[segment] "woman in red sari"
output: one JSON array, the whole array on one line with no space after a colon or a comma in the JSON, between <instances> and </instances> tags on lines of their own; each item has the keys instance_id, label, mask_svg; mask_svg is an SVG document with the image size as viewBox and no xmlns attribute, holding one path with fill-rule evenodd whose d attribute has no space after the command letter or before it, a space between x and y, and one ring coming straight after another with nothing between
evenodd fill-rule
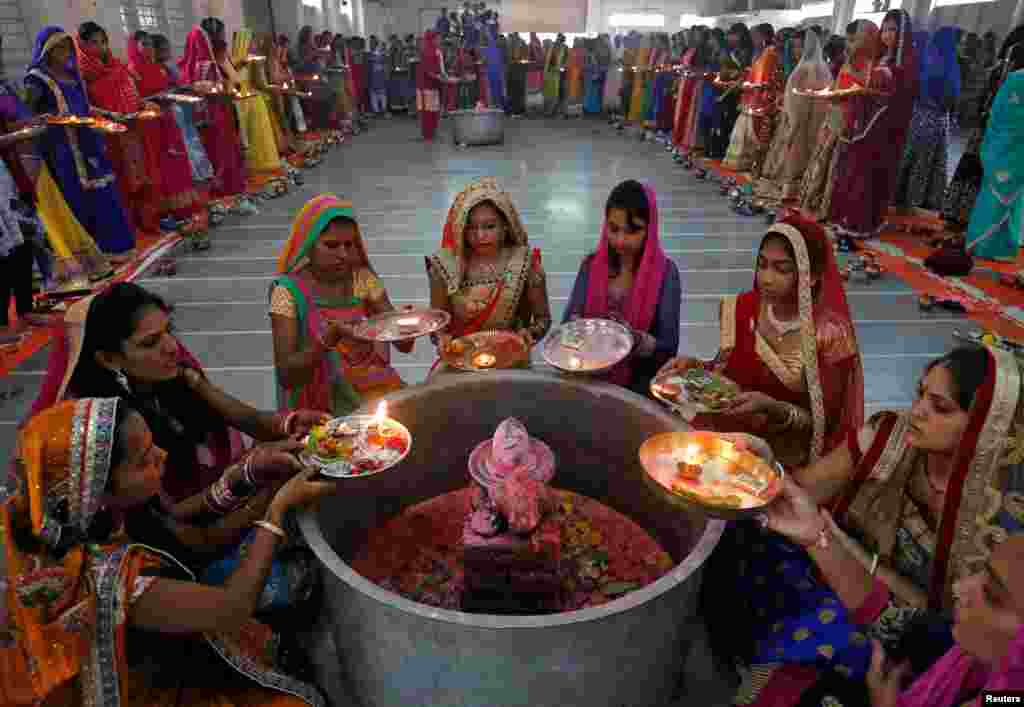
<instances>
[{"instance_id":1,"label":"woman in red sari","mask_svg":"<svg viewBox=\"0 0 1024 707\"><path fill-rule=\"evenodd\" d=\"M186 233L199 235L208 227L207 200L194 186L192 171L183 137L171 110L164 110L158 119L141 122L139 126L143 139L147 146L146 155L155 154L156 163L149 166L160 175L160 190L158 194L158 202L161 213L171 213L178 222L185 222L181 229ZM151 38L129 39L127 50L131 69L137 77L139 93L145 97L154 96L168 90L173 84L167 68L157 62Z\"/></svg>"},{"instance_id":2,"label":"woman in red sari","mask_svg":"<svg viewBox=\"0 0 1024 707\"><path fill-rule=\"evenodd\" d=\"M869 71L866 85L885 94L855 96L844 101L844 150L837 161L829 220L839 234L853 238L869 238L879 234L884 224L884 217L893 195L899 167L918 89L919 77L910 17L904 10L892 10L885 16L881 31L882 55Z\"/></svg>"},{"instance_id":3,"label":"woman in red sari","mask_svg":"<svg viewBox=\"0 0 1024 707\"><path fill-rule=\"evenodd\" d=\"M137 231L152 236L160 233L160 219L159 202L160 184L159 155L154 146L146 143L141 121L125 121L129 128L125 133L106 136L107 154L112 163L121 195ZM126 64L112 54L106 32L94 22L86 22L79 29L76 45L80 69L87 86L90 101L94 107L114 119L140 111L144 105L136 85L136 78Z\"/></svg>"},{"instance_id":4,"label":"woman in red sari","mask_svg":"<svg viewBox=\"0 0 1024 707\"><path fill-rule=\"evenodd\" d=\"M721 304L721 333L719 354L709 363L683 357L672 360L662 370L685 369L699 366L716 371L736 382L743 389L724 413L699 416L692 421L695 427L725 432L746 432L766 439L781 462L792 469L817 460L844 441L850 429L859 429L863 415L863 373L857 341L842 282L828 238L822 227L792 214L770 228L759 247L754 288L737 296L726 297Z\"/></svg>"},{"instance_id":5,"label":"woman in red sari","mask_svg":"<svg viewBox=\"0 0 1024 707\"><path fill-rule=\"evenodd\" d=\"M246 188L246 177L241 142L237 128L232 103L226 99L211 99L206 102L207 126L201 130L203 144L214 167L214 180L211 195L217 199L227 199L243 196ZM224 23L215 18L206 18L200 25L193 28L187 38L184 53L179 63L182 84L192 84L198 81L210 81L222 86L227 80L215 59L214 42L224 42Z\"/></svg>"},{"instance_id":6,"label":"woman in red sari","mask_svg":"<svg viewBox=\"0 0 1024 707\"><path fill-rule=\"evenodd\" d=\"M702 46L695 41L686 49L681 62L681 75L677 92L673 120L671 140L674 156L679 162L686 151L683 143L686 136L691 108L695 106L699 109L699 104L694 102L694 96L698 95L697 88L702 82ZM693 32L689 35L694 39L698 36L697 32Z\"/></svg>"},{"instance_id":7,"label":"woman in red sari","mask_svg":"<svg viewBox=\"0 0 1024 707\"><path fill-rule=\"evenodd\" d=\"M420 60L417 69L417 109L419 113L423 140L428 142L432 141L440 119L441 103L441 78L444 71L443 62L435 33L429 31L424 33L421 42Z\"/></svg>"}]
</instances>

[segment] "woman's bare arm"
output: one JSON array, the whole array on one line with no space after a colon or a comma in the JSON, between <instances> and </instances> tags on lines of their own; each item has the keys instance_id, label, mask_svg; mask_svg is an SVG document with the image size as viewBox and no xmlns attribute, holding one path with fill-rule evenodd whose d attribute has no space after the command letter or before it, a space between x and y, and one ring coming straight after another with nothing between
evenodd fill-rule
<instances>
[{"instance_id":1,"label":"woman's bare arm","mask_svg":"<svg viewBox=\"0 0 1024 707\"><path fill-rule=\"evenodd\" d=\"M159 578L129 609L128 618L130 623L140 628L169 633L201 633L233 630L243 625L251 616L256 606L271 566L275 550L280 540L275 534L259 528L238 567L223 586L217 587L196 583ZM281 514L268 513L268 520L280 528Z\"/></svg>"},{"instance_id":2,"label":"woman's bare arm","mask_svg":"<svg viewBox=\"0 0 1024 707\"><path fill-rule=\"evenodd\" d=\"M292 389L300 387L311 381L315 370L324 353L317 344L306 350L300 350L299 341L299 325L297 319L276 314L270 314L272 331L275 367L281 382L286 388Z\"/></svg>"},{"instance_id":3,"label":"woman's bare arm","mask_svg":"<svg viewBox=\"0 0 1024 707\"><path fill-rule=\"evenodd\" d=\"M829 454L810 465L794 471L793 475L794 479L812 498L816 503L821 504L841 493L853 476L855 471L854 461L846 444L840 444Z\"/></svg>"}]
</instances>

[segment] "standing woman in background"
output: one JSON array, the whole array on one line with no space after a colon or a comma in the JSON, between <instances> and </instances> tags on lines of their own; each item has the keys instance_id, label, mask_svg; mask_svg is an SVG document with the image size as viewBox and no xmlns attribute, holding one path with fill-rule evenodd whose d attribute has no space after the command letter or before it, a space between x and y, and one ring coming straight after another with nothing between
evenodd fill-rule
<instances>
[{"instance_id":1,"label":"standing woman in background","mask_svg":"<svg viewBox=\"0 0 1024 707\"><path fill-rule=\"evenodd\" d=\"M622 107L622 95L625 72L624 67L624 48L621 35L616 35L613 44L607 35L603 35L603 42L606 46L605 50L609 53L610 59L607 69L604 83L602 101L603 109L608 115L610 121L614 121L615 117L621 113Z\"/></svg>"},{"instance_id":2,"label":"standing woman in background","mask_svg":"<svg viewBox=\"0 0 1024 707\"><path fill-rule=\"evenodd\" d=\"M956 107L961 87L956 45L956 28L944 27L929 37L928 33L922 33L924 41L920 47L920 92L915 103L908 136L899 171L893 205L900 207L917 208L937 211L941 209L946 188L950 115Z\"/></svg>"},{"instance_id":3,"label":"standing woman in background","mask_svg":"<svg viewBox=\"0 0 1024 707\"><path fill-rule=\"evenodd\" d=\"M135 245L135 235L116 187L116 177L106 156L103 138L95 130L66 126L51 126L37 141L49 171L78 222L86 229L100 250L116 259L126 261L132 256ZM36 39L33 56L25 82L28 106L37 114L70 114L86 117L92 113L84 82L79 72L72 38L59 27L51 26L41 30Z\"/></svg>"},{"instance_id":4,"label":"standing woman in background","mask_svg":"<svg viewBox=\"0 0 1024 707\"><path fill-rule=\"evenodd\" d=\"M508 104L509 110L513 115L520 116L526 114L526 83L529 58L529 51L524 41L519 37L518 33L513 33L509 39L508 64Z\"/></svg>"},{"instance_id":5,"label":"standing woman in background","mask_svg":"<svg viewBox=\"0 0 1024 707\"><path fill-rule=\"evenodd\" d=\"M545 55L543 46L536 34L531 31L528 52L528 65L526 81L526 109L528 114L533 115L541 113L544 108L544 77Z\"/></svg>"},{"instance_id":6,"label":"standing woman in background","mask_svg":"<svg viewBox=\"0 0 1024 707\"><path fill-rule=\"evenodd\" d=\"M573 47L569 50L566 68L566 78L565 82L566 92L565 117L581 117L583 112L584 80L583 73L586 60L586 51L583 45L583 39L577 36L573 43Z\"/></svg>"},{"instance_id":7,"label":"standing woman in background","mask_svg":"<svg viewBox=\"0 0 1024 707\"><path fill-rule=\"evenodd\" d=\"M92 108L127 126L127 131L105 137L105 153L112 163L120 194L137 233L155 238L160 232L160 214L158 208L160 185L159 157L152 144L144 141L142 122L128 118L143 109L143 103L136 85L136 78L125 63L111 52L106 31L94 22L86 22L80 27L76 45L77 59Z\"/></svg>"},{"instance_id":8,"label":"standing woman in background","mask_svg":"<svg viewBox=\"0 0 1024 707\"><path fill-rule=\"evenodd\" d=\"M422 37L420 59L417 69L417 110L419 111L423 141L432 142L440 119L441 104L440 87L444 71L444 66L437 40L437 34L428 30Z\"/></svg>"},{"instance_id":9,"label":"standing woman in background","mask_svg":"<svg viewBox=\"0 0 1024 707\"><path fill-rule=\"evenodd\" d=\"M1021 194L1024 183L1024 83L1024 71L1010 70L992 103L980 152L980 156L984 171L984 180L970 217L966 238L968 252L982 258L1015 261L1021 244L1022 223L1024 225L1024 199ZM1006 53L1007 68L1019 66L1024 48L1011 46Z\"/></svg>"},{"instance_id":10,"label":"standing woman in background","mask_svg":"<svg viewBox=\"0 0 1024 707\"><path fill-rule=\"evenodd\" d=\"M1002 81L1012 72L1024 66L1024 26L1018 26L1008 35L999 53L1002 65L992 72L977 123L968 140L966 147L946 192L943 209L943 217L947 230L954 233L954 239L958 240L966 229L980 189L984 174L981 156L981 148L994 98Z\"/></svg>"},{"instance_id":11,"label":"standing woman in background","mask_svg":"<svg viewBox=\"0 0 1024 707\"><path fill-rule=\"evenodd\" d=\"M913 36L910 17L904 10L892 10L885 16L880 37L883 48L880 63L869 63L864 85L879 90L883 95L866 95L850 97L844 101L844 149L837 162L829 219L837 233L853 238L868 238L880 233L894 190L899 162L905 142L919 85L918 65L912 40Z\"/></svg>"},{"instance_id":12,"label":"standing woman in background","mask_svg":"<svg viewBox=\"0 0 1024 707\"><path fill-rule=\"evenodd\" d=\"M564 36L559 34L554 44L548 49L545 60L544 81L544 104L545 114L552 117L557 112L562 96L560 92L561 88L561 73L566 59L567 49L564 44Z\"/></svg>"},{"instance_id":13,"label":"standing woman in background","mask_svg":"<svg viewBox=\"0 0 1024 707\"><path fill-rule=\"evenodd\" d=\"M214 167L214 178L211 187L212 196L220 201L243 197L246 189L244 162L241 141L236 124L233 106L229 99L208 99L205 106L206 125L201 131L206 151ZM226 77L215 59L214 42L225 42L223 21L211 17L205 19L189 33L183 55L179 62L182 81L188 85L200 81L208 81L228 90ZM216 211L225 211L223 204ZM248 204L248 209L254 209L254 205Z\"/></svg>"},{"instance_id":14,"label":"standing woman in background","mask_svg":"<svg viewBox=\"0 0 1024 707\"><path fill-rule=\"evenodd\" d=\"M592 41L591 63L588 67L587 88L584 103L585 112L593 114L601 114L603 107L603 101L605 84L608 79L609 70L613 59L611 46L607 34L602 34Z\"/></svg>"},{"instance_id":15,"label":"standing woman in background","mask_svg":"<svg viewBox=\"0 0 1024 707\"><path fill-rule=\"evenodd\" d=\"M505 53L495 37L487 37L486 44L483 51L489 94L488 106L493 108L504 109L505 105Z\"/></svg>"},{"instance_id":16,"label":"standing woman in background","mask_svg":"<svg viewBox=\"0 0 1024 707\"><path fill-rule=\"evenodd\" d=\"M203 242L208 224L207 201L195 187L183 137L172 112L165 107L159 118L142 122L139 127L148 149L156 158L152 168L160 173L157 209L162 213L171 215L183 232L193 236L195 245ZM131 68L138 78L138 89L142 96L154 96L171 88L170 77L165 67L156 61L154 37L147 35L138 40L130 39L128 43L128 54Z\"/></svg>"}]
</instances>

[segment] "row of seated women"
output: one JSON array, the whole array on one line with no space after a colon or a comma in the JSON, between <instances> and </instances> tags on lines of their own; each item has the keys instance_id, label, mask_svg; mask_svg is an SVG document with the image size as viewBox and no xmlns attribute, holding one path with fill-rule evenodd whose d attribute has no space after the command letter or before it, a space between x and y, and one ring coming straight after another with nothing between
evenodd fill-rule
<instances>
[{"instance_id":1,"label":"row of seated women","mask_svg":"<svg viewBox=\"0 0 1024 707\"><path fill-rule=\"evenodd\" d=\"M633 357L609 381L638 388L655 370L707 366L731 376L744 390L726 413L694 419L696 427L760 437L748 443L756 453L776 456L792 474L761 525L737 523L727 529L706 570L704 611L720 658L742 665L741 704L955 705L975 698L980 687L1020 689L1024 590L1019 569L1024 550L1015 535L1022 520L1019 425L1024 412L1019 362L1007 352L985 348L956 350L927 367L911 410L863 420L863 382L856 338L831 249L820 226L792 215L769 228L758 250L754 288L721 303L721 350L710 362L678 357L679 277L660 249L655 193L633 181L613 190L598 251L584 262L565 315L618 317L632 326L639 342ZM337 403L362 404L400 381L371 385L344 366L350 335L343 323L354 310L381 311L391 306L367 259L351 205L323 195L302 210L282 255L270 302L276 338L290 330L295 347L278 374L286 399L279 414L258 411L217 389L173 335L168 305L136 285L120 284L72 309L68 338L55 348L43 391L19 438L18 493L4 505L10 626L2 652L4 703L22 704L57 694L73 705L93 697L166 703L289 704L296 698L319 705L316 692L270 664L269 627L300 628L315 606L315 571L309 551L299 545L285 511L333 491L301 470L293 455L301 435ZM548 328L543 269L510 200L492 180L480 180L459 194L444 225L441 250L429 259L434 303L453 312L452 336L489 327L510 330L533 342ZM196 632L239 673L226 682ZM181 654L202 664L182 669ZM318 309L335 303L337 316ZM310 317L327 322L317 331Z\"/></svg>"},{"instance_id":2,"label":"row of seated women","mask_svg":"<svg viewBox=\"0 0 1024 707\"><path fill-rule=\"evenodd\" d=\"M266 61L248 62L253 35L243 30L229 47L222 21L209 17L191 31L182 58L174 65L166 37L138 32L128 41L128 63L111 53L107 32L91 21L83 24L74 38L58 27L47 27L38 34L25 83L25 104L12 86L4 84L3 132L10 132L53 115L100 116L120 121L129 129L120 134L102 135L93 129L51 125L35 142L6 145L5 164L37 210L59 265L100 277L110 273L108 262L131 258L138 236L153 236L173 227L194 236L197 247L208 247L205 232L211 220L218 222L230 208L247 214L256 211L249 194L278 195L299 178L293 165L311 166L326 144L338 138L329 121L306 121L299 100L283 88L296 80L273 41L265 41ZM177 102L167 94L174 88L199 87L205 82L224 91L197 104ZM148 108L160 111L157 120L133 117ZM314 115L325 100L322 96L306 107Z\"/></svg>"}]
</instances>

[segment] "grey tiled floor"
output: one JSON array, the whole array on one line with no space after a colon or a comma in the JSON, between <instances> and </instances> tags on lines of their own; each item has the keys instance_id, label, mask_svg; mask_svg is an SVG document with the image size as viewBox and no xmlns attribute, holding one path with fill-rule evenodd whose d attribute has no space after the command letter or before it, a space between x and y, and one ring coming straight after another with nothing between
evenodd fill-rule
<instances>
[{"instance_id":1,"label":"grey tiled floor","mask_svg":"<svg viewBox=\"0 0 1024 707\"><path fill-rule=\"evenodd\" d=\"M183 340L207 368L213 380L238 397L264 409L273 407L272 352L266 308L267 289L279 246L286 237L293 214L310 196L330 191L353 199L372 261L397 303L424 303L429 295L422 257L436 249L448 207L457 192L473 177L493 175L512 193L535 244L543 248L554 315L561 315L581 257L597 244L604 201L613 185L628 177L651 181L658 191L664 246L681 270L683 279L682 352L708 356L717 346L717 299L751 286L753 252L765 227L761 220L746 220L731 213L713 185L698 182L672 162L661 147L617 137L600 122L510 122L504 146L457 151L450 143L427 145L417 141L418 128L409 120L378 122L370 132L329 155L322 166L306 175L306 186L276 201L263 204L261 216L228 223L213 233L214 248L206 254L182 257L177 278L141 281L176 305L176 321ZM912 290L893 277L871 285L851 284L849 293L865 363L868 413L884 406L908 404L916 377L926 362L951 347L951 330L964 322L959 315L919 313ZM13 448L15 426L33 400L47 362L44 351L11 376L26 392L17 400L0 405L0 460ZM704 676L681 704L724 705L725 686L713 673L705 651L697 649L692 657L690 674ZM395 358L400 373L411 383L424 379L433 349L421 340L412 354Z\"/></svg>"}]
</instances>

